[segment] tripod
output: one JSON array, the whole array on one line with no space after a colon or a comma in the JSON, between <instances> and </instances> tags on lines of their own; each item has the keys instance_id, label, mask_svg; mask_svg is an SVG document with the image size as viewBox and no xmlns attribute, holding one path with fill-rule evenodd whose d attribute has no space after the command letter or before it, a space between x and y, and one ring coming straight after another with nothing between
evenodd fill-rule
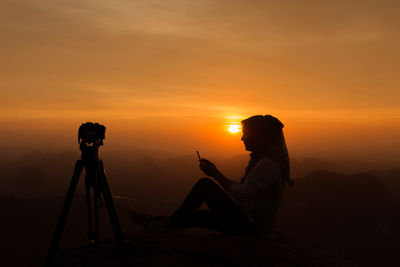
<instances>
[{"instance_id":1,"label":"tripod","mask_svg":"<svg viewBox=\"0 0 400 267\"><path fill-rule=\"evenodd\" d=\"M80 143L80 149L82 152L81 159L76 161L75 167L71 181L55 231L46 261L46 266L52 266L55 256L59 249L59 244L66 221L82 170L85 168L86 172L85 182L86 196L86 202L88 210L88 238L91 245L98 245L99 239L98 208L99 210L98 200L101 200L102 195L106 206L118 248L122 249L125 245L123 234L121 229L105 174L102 160L99 157L98 149L102 144L102 140L98 139L99 140L91 140L88 142L83 139Z\"/></svg>"}]
</instances>

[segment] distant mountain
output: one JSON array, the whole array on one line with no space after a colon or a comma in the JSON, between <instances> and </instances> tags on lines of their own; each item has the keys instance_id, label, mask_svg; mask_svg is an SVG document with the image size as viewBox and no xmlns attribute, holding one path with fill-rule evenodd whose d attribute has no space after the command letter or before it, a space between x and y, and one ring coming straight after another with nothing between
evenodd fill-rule
<instances>
[{"instance_id":1,"label":"distant mountain","mask_svg":"<svg viewBox=\"0 0 400 267\"><path fill-rule=\"evenodd\" d=\"M387 190L390 195L390 196L400 208L400 169L390 169L392 170L388 170L384 171L380 170L371 171L370 173L381 178L385 183L387 188Z\"/></svg>"},{"instance_id":2,"label":"distant mountain","mask_svg":"<svg viewBox=\"0 0 400 267\"><path fill-rule=\"evenodd\" d=\"M389 262L394 259L390 253L397 242L397 238L400 234L398 229L400 211L393 205L387 191L385 183L377 176L367 173L351 175L346 175L339 173L321 170L310 173L301 178L297 179L294 187L287 187L284 194L284 198L277 223L277 229L296 236L345 255L349 251L360 253L357 260L365 263L362 251L380 251L371 255L369 264L374 265L381 261Z\"/></svg>"},{"instance_id":3,"label":"distant mountain","mask_svg":"<svg viewBox=\"0 0 400 267\"><path fill-rule=\"evenodd\" d=\"M39 197L44 195L48 192L51 191L52 187L39 168L29 167L20 168L19 172L16 178L10 186L9 190L11 190L13 195L27 198L28 197Z\"/></svg>"},{"instance_id":4,"label":"distant mountain","mask_svg":"<svg viewBox=\"0 0 400 267\"><path fill-rule=\"evenodd\" d=\"M291 158L290 160L291 170L292 177L297 178L302 177L307 174L314 171L319 170L325 170L330 171L343 172L343 170L340 164L333 162L310 157L306 157L299 159L295 158Z\"/></svg>"},{"instance_id":5,"label":"distant mountain","mask_svg":"<svg viewBox=\"0 0 400 267\"><path fill-rule=\"evenodd\" d=\"M385 184L379 177L366 173L351 175L347 175L335 172L319 170L308 174L301 179L297 179L295 187L287 189L287 198L295 198L287 200L287 204L297 203L300 198L302 203L307 202L307 208L321 209L322 213L325 209L331 211L338 209L337 212L344 212L348 211L354 213L377 211L381 208L386 206L389 200Z\"/></svg>"}]
</instances>

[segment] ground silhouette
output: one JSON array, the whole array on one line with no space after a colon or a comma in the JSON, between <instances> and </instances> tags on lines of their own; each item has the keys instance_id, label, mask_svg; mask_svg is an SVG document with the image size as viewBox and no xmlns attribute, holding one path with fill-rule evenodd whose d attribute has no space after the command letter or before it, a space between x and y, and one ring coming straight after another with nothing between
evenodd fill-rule
<instances>
[{"instance_id":1,"label":"ground silhouette","mask_svg":"<svg viewBox=\"0 0 400 267\"><path fill-rule=\"evenodd\" d=\"M399 262L397 256L397 246L400 235L397 227L400 223L400 207L396 196L400 195L395 186L400 179L399 170L381 170L371 171L367 169L363 174L349 175L338 172L316 171L296 178L296 186L285 192L285 197L277 225L277 230L293 238L331 252L365 266L396 266ZM1 186L0 206L2 210L2 218L0 228L2 239L0 258L1 264L5 266L42 266L71 176L75 160L79 157L79 153L71 152L49 154L43 153L30 154L36 158L7 164L2 171L3 182ZM130 199L115 199L123 230L128 234L137 233L140 229L133 225L124 212L125 207L133 207L156 214L168 214L176 207L201 174L197 169L196 155L173 157L134 153L129 158L128 153L106 154L104 159L113 194L127 197ZM87 213L84 203L83 194L78 192L78 198L74 201L62 241L62 246L66 247L83 244L87 241ZM32 167L38 168L49 185L50 191L39 197L26 188L26 195L18 195L14 183L23 169ZM239 177L248 159L244 154L229 159L215 159L223 169L233 177ZM103 239L112 238L111 227L107 224L108 219L103 213L101 228ZM143 167L143 161L150 164ZM313 169L320 169L317 164ZM36 165L31 167L33 160ZM350 189L343 185L349 185Z\"/></svg>"}]
</instances>

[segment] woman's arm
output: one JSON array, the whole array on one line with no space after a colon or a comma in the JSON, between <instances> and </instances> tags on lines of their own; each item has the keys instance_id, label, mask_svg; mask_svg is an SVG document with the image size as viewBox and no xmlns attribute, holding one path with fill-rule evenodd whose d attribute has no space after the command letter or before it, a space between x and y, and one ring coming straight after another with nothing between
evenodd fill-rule
<instances>
[{"instance_id":1,"label":"woman's arm","mask_svg":"<svg viewBox=\"0 0 400 267\"><path fill-rule=\"evenodd\" d=\"M229 188L234 182L234 181L226 177L220 172L214 177L213 178L218 182L219 182L222 187L223 187L227 192Z\"/></svg>"},{"instance_id":2,"label":"woman's arm","mask_svg":"<svg viewBox=\"0 0 400 267\"><path fill-rule=\"evenodd\" d=\"M267 189L269 185L274 181L279 178L280 174L280 168L278 164L271 160L267 158L262 158L257 164L250 172L247 176L246 180L242 183L236 183L232 184L227 191L236 199L241 200L252 198L257 194Z\"/></svg>"},{"instance_id":3,"label":"woman's arm","mask_svg":"<svg viewBox=\"0 0 400 267\"><path fill-rule=\"evenodd\" d=\"M213 163L208 160L203 158L203 159L200 160L200 169L207 175L214 178L224 189L228 191L230 185L234 183L234 181L224 176L216 167Z\"/></svg>"}]
</instances>

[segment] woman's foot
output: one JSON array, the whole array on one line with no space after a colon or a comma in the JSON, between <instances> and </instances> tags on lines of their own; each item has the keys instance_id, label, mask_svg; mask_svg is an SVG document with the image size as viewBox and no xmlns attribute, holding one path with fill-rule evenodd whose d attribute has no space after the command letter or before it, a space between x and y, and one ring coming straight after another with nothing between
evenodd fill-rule
<instances>
[{"instance_id":1,"label":"woman's foot","mask_svg":"<svg viewBox=\"0 0 400 267\"><path fill-rule=\"evenodd\" d=\"M171 216L167 215L163 216L159 216L153 217L152 215L145 213L141 213L136 211L132 209L128 209L127 211L130 217L133 221L135 223L145 228L145 229L150 231L154 230L183 229L187 229L183 225L177 224L171 220Z\"/></svg>"},{"instance_id":2,"label":"woman's foot","mask_svg":"<svg viewBox=\"0 0 400 267\"><path fill-rule=\"evenodd\" d=\"M188 228L181 225L177 224L171 220L171 216L167 216L160 216L154 217L148 226L153 229L160 229L164 230L173 229L184 229Z\"/></svg>"},{"instance_id":3,"label":"woman's foot","mask_svg":"<svg viewBox=\"0 0 400 267\"><path fill-rule=\"evenodd\" d=\"M129 216L133 221L133 222L146 228L146 229L150 229L149 228L148 226L152 219L153 218L152 215L145 213L141 213L136 211L132 209L128 209L127 211L129 215Z\"/></svg>"}]
</instances>

